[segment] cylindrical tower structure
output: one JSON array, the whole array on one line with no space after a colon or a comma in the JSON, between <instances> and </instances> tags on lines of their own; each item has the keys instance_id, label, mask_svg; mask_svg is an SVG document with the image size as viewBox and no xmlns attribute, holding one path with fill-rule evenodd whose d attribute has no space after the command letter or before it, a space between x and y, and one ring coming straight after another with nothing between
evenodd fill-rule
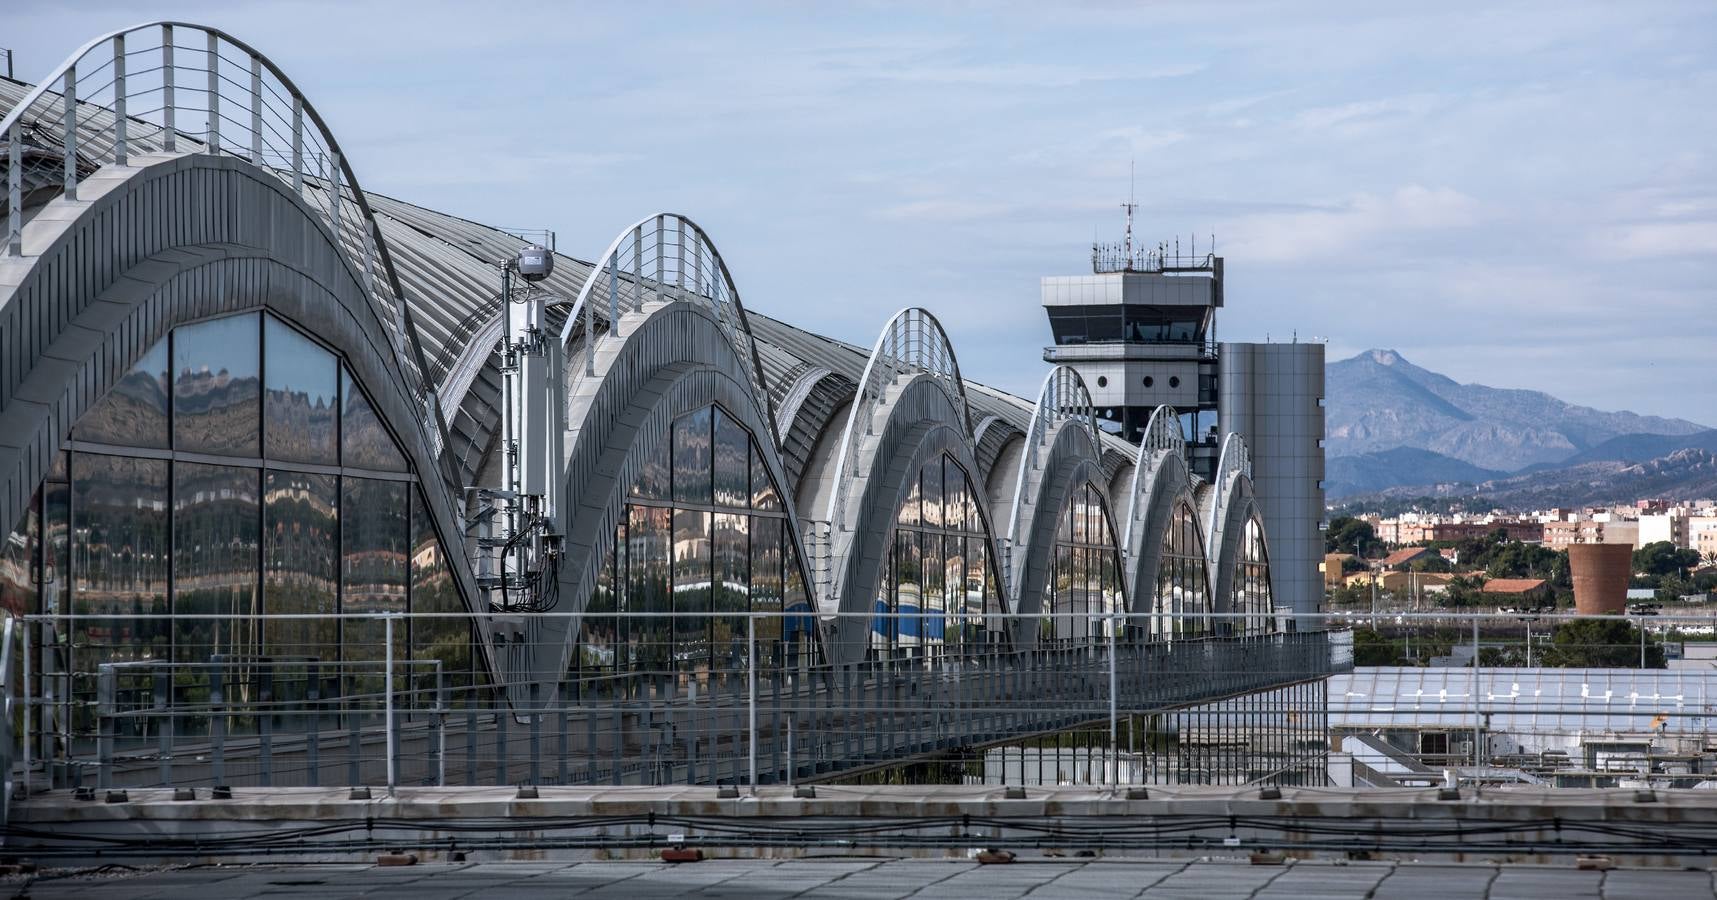
<instances>
[{"instance_id":1,"label":"cylindrical tower structure","mask_svg":"<svg viewBox=\"0 0 1717 900\"><path fill-rule=\"evenodd\" d=\"M1324 587L1319 569L1325 550L1322 530L1324 510L1324 345L1320 343L1222 343L1219 350L1219 423L1222 437L1238 432L1250 450L1253 484L1263 518L1270 557L1273 594L1278 611L1302 614L1319 612Z\"/></svg>"},{"instance_id":2,"label":"cylindrical tower structure","mask_svg":"<svg viewBox=\"0 0 1717 900\"><path fill-rule=\"evenodd\" d=\"M1633 549L1631 544L1614 544L1593 543L1570 545L1568 549L1575 601L1576 613L1583 615L1619 614L1625 612L1627 588L1630 575Z\"/></svg>"}]
</instances>

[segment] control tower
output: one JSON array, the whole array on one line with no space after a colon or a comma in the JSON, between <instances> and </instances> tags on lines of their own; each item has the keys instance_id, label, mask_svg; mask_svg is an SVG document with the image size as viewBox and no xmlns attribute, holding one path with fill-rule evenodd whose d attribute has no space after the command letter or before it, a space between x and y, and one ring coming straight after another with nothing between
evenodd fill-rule
<instances>
[{"instance_id":1,"label":"control tower","mask_svg":"<svg viewBox=\"0 0 1717 900\"><path fill-rule=\"evenodd\" d=\"M1218 366L1215 311L1223 306L1223 259L1208 251L1201 255L1191 241L1183 251L1179 241L1136 248L1132 232L1133 203L1126 203L1127 227L1122 244L1093 244L1090 275L1043 277L1041 299L1049 318L1055 344L1045 349L1044 360L1077 369L1090 392L1099 417L1114 424L1106 428L1137 444L1155 408L1168 404L1180 412L1194 469L1207 478L1215 467L1217 452Z\"/></svg>"}]
</instances>

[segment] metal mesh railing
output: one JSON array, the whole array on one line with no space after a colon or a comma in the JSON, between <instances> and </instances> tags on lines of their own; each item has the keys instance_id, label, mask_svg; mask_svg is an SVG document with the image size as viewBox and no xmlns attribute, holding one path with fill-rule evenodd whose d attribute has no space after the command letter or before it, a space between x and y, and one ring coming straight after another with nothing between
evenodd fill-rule
<instances>
[{"instance_id":1,"label":"metal mesh railing","mask_svg":"<svg viewBox=\"0 0 1717 900\"><path fill-rule=\"evenodd\" d=\"M1084 613L1038 618L1041 636L1030 649L1010 644L1005 617L934 611L866 615L867 629L897 632L862 663L829 666L810 639L811 615L760 613L582 615L582 637L564 678L513 684L508 673L485 672L467 643L445 639L470 617L443 615L337 615L338 645L317 654L260 652L273 623L302 630L308 617L238 617L192 626L200 617L31 617L17 681L23 733L18 755L34 786L410 785L795 783L810 780L986 776L1051 747L1079 748L1081 779L1103 784L1154 777L1244 782L1288 766L1318 735L1284 732L1286 719L1220 750L1189 738L1184 748L1163 743L1163 717L1178 709L1322 679L1341 666L1330 635L1319 631L1156 641L1142 622ZM179 635L164 646L130 639L144 633ZM1022 748L1012 756L984 757L994 747ZM941 775L909 774L925 764Z\"/></svg>"}]
</instances>

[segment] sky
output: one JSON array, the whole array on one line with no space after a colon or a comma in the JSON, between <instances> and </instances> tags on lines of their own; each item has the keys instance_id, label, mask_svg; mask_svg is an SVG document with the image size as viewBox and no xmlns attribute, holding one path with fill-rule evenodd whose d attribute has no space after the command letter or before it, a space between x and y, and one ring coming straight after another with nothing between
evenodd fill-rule
<instances>
[{"instance_id":1,"label":"sky","mask_svg":"<svg viewBox=\"0 0 1717 900\"><path fill-rule=\"evenodd\" d=\"M0 18L0 46L14 50L19 78L37 79L92 35L166 17L218 26L253 44L292 77L330 124L364 188L492 225L554 229L560 251L591 259L630 221L663 210L697 219L720 247L747 307L866 346L896 309L923 305L943 321L967 377L1031 395L1047 369L1039 277L1088 271L1091 241L1120 239L1123 201L1134 192L1140 241L1214 239L1228 277L1218 336L1225 340L1326 340L1331 361L1377 346L1464 382L1543 390L1583 405L1717 422L1717 5L1708 2L1340 3L1279 2L1079 3L507 3L10 0Z\"/></svg>"}]
</instances>

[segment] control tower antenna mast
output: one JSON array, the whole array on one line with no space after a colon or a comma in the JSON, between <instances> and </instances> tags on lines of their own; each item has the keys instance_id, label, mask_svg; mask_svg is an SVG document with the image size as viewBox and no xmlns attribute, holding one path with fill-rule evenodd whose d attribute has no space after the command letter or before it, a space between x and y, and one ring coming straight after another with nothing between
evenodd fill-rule
<instances>
[{"instance_id":1,"label":"control tower antenna mast","mask_svg":"<svg viewBox=\"0 0 1717 900\"><path fill-rule=\"evenodd\" d=\"M1124 267L1130 271L1133 267L1133 246L1132 242L1133 230L1133 215L1137 205L1135 201L1136 177L1136 161L1130 160L1129 171L1129 201L1122 204L1126 219L1124 243Z\"/></svg>"}]
</instances>

